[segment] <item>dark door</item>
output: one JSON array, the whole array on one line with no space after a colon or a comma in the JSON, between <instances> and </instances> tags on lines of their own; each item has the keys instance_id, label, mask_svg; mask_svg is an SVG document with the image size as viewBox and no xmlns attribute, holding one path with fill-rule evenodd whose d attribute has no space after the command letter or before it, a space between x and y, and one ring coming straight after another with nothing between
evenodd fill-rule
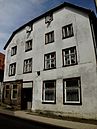
<instances>
[{"instance_id":1,"label":"dark door","mask_svg":"<svg viewBox=\"0 0 97 129\"><path fill-rule=\"evenodd\" d=\"M22 91L21 106L22 111L23 110L26 110L27 108L27 104L28 102L32 102L32 88L23 88Z\"/></svg>"}]
</instances>

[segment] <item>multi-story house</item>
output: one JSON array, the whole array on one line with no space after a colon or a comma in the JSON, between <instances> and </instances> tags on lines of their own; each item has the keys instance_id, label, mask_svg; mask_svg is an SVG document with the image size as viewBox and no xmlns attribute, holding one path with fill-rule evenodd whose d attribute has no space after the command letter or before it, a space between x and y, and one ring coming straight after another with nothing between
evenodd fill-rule
<instances>
[{"instance_id":1,"label":"multi-story house","mask_svg":"<svg viewBox=\"0 0 97 129\"><path fill-rule=\"evenodd\" d=\"M3 87L2 89L3 84L2 86L3 82L4 72L4 65L5 55L4 54L0 52L0 102L2 98L2 91Z\"/></svg>"},{"instance_id":2,"label":"multi-story house","mask_svg":"<svg viewBox=\"0 0 97 129\"><path fill-rule=\"evenodd\" d=\"M5 65L4 84L4 103L9 104L18 109L26 109L28 102L31 102L31 109L35 111L39 110L44 111L50 111L54 113L58 113L64 115L87 118L97 118L97 82L96 59L96 38L95 34L96 28L96 19L94 13L91 11L68 3L64 3L59 6L53 9L52 9L38 17L32 20L15 31L13 33L4 48L6 51Z\"/></svg>"}]
</instances>

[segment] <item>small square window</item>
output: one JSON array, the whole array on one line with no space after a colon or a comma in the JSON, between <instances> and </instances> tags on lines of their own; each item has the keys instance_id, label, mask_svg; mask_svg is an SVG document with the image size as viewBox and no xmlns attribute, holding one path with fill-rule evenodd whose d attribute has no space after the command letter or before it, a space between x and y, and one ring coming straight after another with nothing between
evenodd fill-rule
<instances>
[{"instance_id":1,"label":"small square window","mask_svg":"<svg viewBox=\"0 0 97 129\"><path fill-rule=\"evenodd\" d=\"M25 47L25 52L32 50L32 40L28 40L27 42L26 40Z\"/></svg>"},{"instance_id":2,"label":"small square window","mask_svg":"<svg viewBox=\"0 0 97 129\"><path fill-rule=\"evenodd\" d=\"M55 80L50 80L52 81L44 81L43 84L43 91L42 98L42 102L53 103L55 103L55 94L56 84Z\"/></svg>"},{"instance_id":3,"label":"small square window","mask_svg":"<svg viewBox=\"0 0 97 129\"><path fill-rule=\"evenodd\" d=\"M23 72L26 73L32 72L32 58L24 60L24 67Z\"/></svg>"},{"instance_id":4,"label":"small square window","mask_svg":"<svg viewBox=\"0 0 97 129\"><path fill-rule=\"evenodd\" d=\"M80 82L80 78L78 76L77 78L65 79L64 80L64 103L67 104L74 104L72 103L76 104L80 104L81 102L81 88L80 84L81 86Z\"/></svg>"},{"instance_id":5,"label":"small square window","mask_svg":"<svg viewBox=\"0 0 97 129\"><path fill-rule=\"evenodd\" d=\"M44 66L45 64L44 68L45 70L50 69L56 68L56 53L54 51L53 53L45 54L44 59Z\"/></svg>"},{"instance_id":6,"label":"small square window","mask_svg":"<svg viewBox=\"0 0 97 129\"><path fill-rule=\"evenodd\" d=\"M13 47L12 46L11 52L11 56L16 55L17 51L17 46Z\"/></svg>"},{"instance_id":7,"label":"small square window","mask_svg":"<svg viewBox=\"0 0 97 129\"><path fill-rule=\"evenodd\" d=\"M70 48L65 49L62 51L63 55L63 66L68 66L77 64L77 58L76 47L72 47Z\"/></svg>"},{"instance_id":8,"label":"small square window","mask_svg":"<svg viewBox=\"0 0 97 129\"><path fill-rule=\"evenodd\" d=\"M50 32L46 34L45 35L45 44L51 43L54 42L54 31Z\"/></svg>"},{"instance_id":9,"label":"small square window","mask_svg":"<svg viewBox=\"0 0 97 129\"><path fill-rule=\"evenodd\" d=\"M74 36L73 30L73 26L74 25L71 24L67 25L63 27L62 28L62 39L67 38Z\"/></svg>"}]
</instances>

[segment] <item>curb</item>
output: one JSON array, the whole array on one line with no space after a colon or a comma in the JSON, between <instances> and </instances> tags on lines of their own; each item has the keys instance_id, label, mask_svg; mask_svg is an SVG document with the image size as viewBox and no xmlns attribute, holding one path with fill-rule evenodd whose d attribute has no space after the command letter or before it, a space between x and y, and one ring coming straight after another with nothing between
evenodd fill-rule
<instances>
[{"instance_id":1,"label":"curb","mask_svg":"<svg viewBox=\"0 0 97 129\"><path fill-rule=\"evenodd\" d=\"M56 119L44 117L30 114L28 112L22 111L12 111L8 110L0 109L0 113L3 114L8 115L6 116L11 116L17 118L25 120L30 121L36 122L47 127L48 126L50 126L58 128L75 129L97 129L97 125L95 124L84 123L76 122L65 120Z\"/></svg>"}]
</instances>

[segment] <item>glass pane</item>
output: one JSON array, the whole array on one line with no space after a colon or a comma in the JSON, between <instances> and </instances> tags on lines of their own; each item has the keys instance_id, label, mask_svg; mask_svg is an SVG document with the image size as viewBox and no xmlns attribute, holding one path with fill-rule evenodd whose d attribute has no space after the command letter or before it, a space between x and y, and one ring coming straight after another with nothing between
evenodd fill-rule
<instances>
[{"instance_id":1,"label":"glass pane","mask_svg":"<svg viewBox=\"0 0 97 129\"><path fill-rule=\"evenodd\" d=\"M76 56L77 55L73 54L71 56L71 64L75 64L76 62Z\"/></svg>"},{"instance_id":2,"label":"glass pane","mask_svg":"<svg viewBox=\"0 0 97 129\"><path fill-rule=\"evenodd\" d=\"M46 55L45 58L46 59L50 59L50 55Z\"/></svg>"},{"instance_id":3,"label":"glass pane","mask_svg":"<svg viewBox=\"0 0 97 129\"><path fill-rule=\"evenodd\" d=\"M13 89L17 89L17 85L13 85Z\"/></svg>"},{"instance_id":4,"label":"glass pane","mask_svg":"<svg viewBox=\"0 0 97 129\"><path fill-rule=\"evenodd\" d=\"M65 36L65 28L63 28L62 33L63 39Z\"/></svg>"},{"instance_id":5,"label":"glass pane","mask_svg":"<svg viewBox=\"0 0 97 129\"><path fill-rule=\"evenodd\" d=\"M79 101L79 94L78 89L66 89L66 101Z\"/></svg>"},{"instance_id":6,"label":"glass pane","mask_svg":"<svg viewBox=\"0 0 97 129\"><path fill-rule=\"evenodd\" d=\"M9 85L6 85L6 89L9 89Z\"/></svg>"},{"instance_id":7,"label":"glass pane","mask_svg":"<svg viewBox=\"0 0 97 129\"><path fill-rule=\"evenodd\" d=\"M65 50L65 55L69 55L69 50Z\"/></svg>"},{"instance_id":8,"label":"glass pane","mask_svg":"<svg viewBox=\"0 0 97 129\"><path fill-rule=\"evenodd\" d=\"M50 68L50 60L46 60L45 63L45 68L48 69Z\"/></svg>"},{"instance_id":9,"label":"glass pane","mask_svg":"<svg viewBox=\"0 0 97 129\"><path fill-rule=\"evenodd\" d=\"M54 82L46 82L45 85L45 89L49 89L54 88Z\"/></svg>"},{"instance_id":10,"label":"glass pane","mask_svg":"<svg viewBox=\"0 0 97 129\"><path fill-rule=\"evenodd\" d=\"M45 38L45 42L48 43L48 35L46 33Z\"/></svg>"},{"instance_id":11,"label":"glass pane","mask_svg":"<svg viewBox=\"0 0 97 129\"><path fill-rule=\"evenodd\" d=\"M51 32L48 36L49 38L49 42L52 42L52 34Z\"/></svg>"},{"instance_id":12,"label":"glass pane","mask_svg":"<svg viewBox=\"0 0 97 129\"><path fill-rule=\"evenodd\" d=\"M65 58L65 65L69 65L70 64L69 55L66 55Z\"/></svg>"},{"instance_id":13,"label":"glass pane","mask_svg":"<svg viewBox=\"0 0 97 129\"><path fill-rule=\"evenodd\" d=\"M71 48L70 50L70 54L71 53L75 54L75 48Z\"/></svg>"},{"instance_id":14,"label":"glass pane","mask_svg":"<svg viewBox=\"0 0 97 129\"><path fill-rule=\"evenodd\" d=\"M45 93L45 100L51 100L49 101L54 100L54 91L52 90L46 90Z\"/></svg>"},{"instance_id":15,"label":"glass pane","mask_svg":"<svg viewBox=\"0 0 97 129\"><path fill-rule=\"evenodd\" d=\"M70 79L72 80L67 80L66 83L66 87L78 87L78 79Z\"/></svg>"},{"instance_id":16,"label":"glass pane","mask_svg":"<svg viewBox=\"0 0 97 129\"><path fill-rule=\"evenodd\" d=\"M6 90L6 96L4 97L8 98L10 94L9 90Z\"/></svg>"},{"instance_id":17,"label":"glass pane","mask_svg":"<svg viewBox=\"0 0 97 129\"><path fill-rule=\"evenodd\" d=\"M17 98L17 90L13 90L13 98Z\"/></svg>"}]
</instances>

